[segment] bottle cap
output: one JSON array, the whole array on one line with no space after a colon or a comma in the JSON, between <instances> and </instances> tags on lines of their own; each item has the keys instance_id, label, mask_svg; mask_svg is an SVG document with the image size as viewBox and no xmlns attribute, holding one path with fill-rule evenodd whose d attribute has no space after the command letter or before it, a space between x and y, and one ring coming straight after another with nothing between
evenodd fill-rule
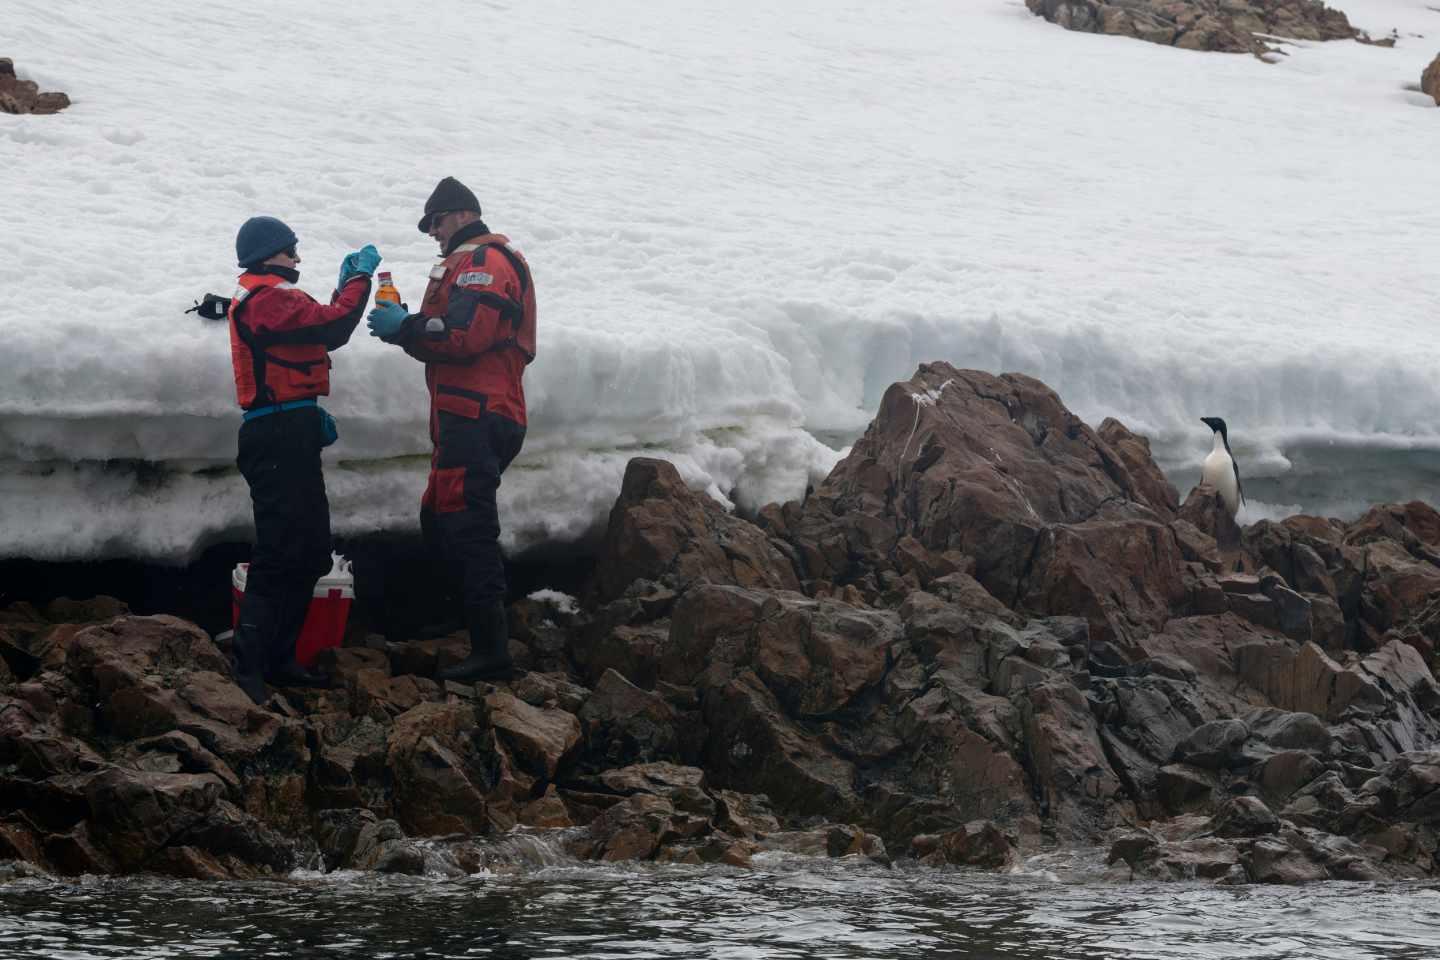
<instances>
[{"instance_id":1,"label":"bottle cap","mask_svg":"<svg viewBox=\"0 0 1440 960\"><path fill-rule=\"evenodd\" d=\"M382 283L386 283L391 281L391 273L388 271L382 271L378 273L379 281Z\"/></svg>"}]
</instances>

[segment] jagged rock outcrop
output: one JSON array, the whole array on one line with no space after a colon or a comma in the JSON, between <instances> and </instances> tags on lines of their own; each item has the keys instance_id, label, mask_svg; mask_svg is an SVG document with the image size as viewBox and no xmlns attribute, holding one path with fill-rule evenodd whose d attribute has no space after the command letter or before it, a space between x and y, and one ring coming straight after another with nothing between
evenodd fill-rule
<instances>
[{"instance_id":1,"label":"jagged rock outcrop","mask_svg":"<svg viewBox=\"0 0 1440 960\"><path fill-rule=\"evenodd\" d=\"M1266 40L1273 37L1315 41L1356 38L1358 34L1343 12L1326 6L1321 0L1026 0L1026 6L1035 14L1070 30L1134 37L1146 41L1198 51L1248 52L1260 57L1274 49Z\"/></svg>"},{"instance_id":2,"label":"jagged rock outcrop","mask_svg":"<svg viewBox=\"0 0 1440 960\"><path fill-rule=\"evenodd\" d=\"M66 94L59 92L42 92L34 81L22 80L17 77L11 58L0 58L0 111L12 114L53 114L69 106L71 102Z\"/></svg>"},{"instance_id":3,"label":"jagged rock outcrop","mask_svg":"<svg viewBox=\"0 0 1440 960\"><path fill-rule=\"evenodd\" d=\"M619 498L613 508L602 552L610 561L599 568L595 586L601 600L611 600L636 579L663 581L669 586L681 588L702 579L750 586L797 590L799 585L789 561L758 528L728 514L712 499L685 486L674 466L665 460L638 458L627 467Z\"/></svg>"},{"instance_id":4,"label":"jagged rock outcrop","mask_svg":"<svg viewBox=\"0 0 1440 960\"><path fill-rule=\"evenodd\" d=\"M852 586L863 601L897 603L938 575L963 568L1006 607L1039 615L1062 612L1086 616L1099 641L1125 642L1162 624L1184 593L1183 560L1175 534L1166 524L1174 504L1148 473L1137 479L1120 455L1067 409L1055 394L1038 381L1012 373L1002 377L925 363L911 381L889 388L875 421L787 528L808 584L819 593Z\"/></svg>"},{"instance_id":5,"label":"jagged rock outcrop","mask_svg":"<svg viewBox=\"0 0 1440 960\"><path fill-rule=\"evenodd\" d=\"M583 609L564 614L530 599L512 607L512 654L532 671L505 684L437 684L433 671L463 655L464 636L326 651L330 689L285 692L258 709L233 685L227 657L196 627L171 617L134 617L112 600L0 609L0 855L60 873L154 871L197 877L250 877L288 869L297 850L317 850L326 869L459 873L503 860L511 829L557 830L572 857L744 865L764 851L1006 867L1046 842L1109 843L1115 876L1257 882L1420 876L1440 873L1440 688L1433 673L1440 630L1440 513L1422 503L1377 506L1352 524L1303 516L1237 528L1212 491L1198 487L1182 502L1151 461L1147 443L1113 420L1092 431L1038 381L927 364L888 392L869 431L805 502L768 506L752 524L685 487L670 464L642 458L630 463Z\"/></svg>"}]
</instances>

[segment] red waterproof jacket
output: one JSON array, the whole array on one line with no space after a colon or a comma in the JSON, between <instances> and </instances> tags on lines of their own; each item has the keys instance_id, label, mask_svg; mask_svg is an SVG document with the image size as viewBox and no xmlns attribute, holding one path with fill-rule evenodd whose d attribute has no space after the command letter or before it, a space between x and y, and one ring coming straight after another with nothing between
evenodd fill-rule
<instances>
[{"instance_id":1,"label":"red waterproof jacket","mask_svg":"<svg viewBox=\"0 0 1440 960\"><path fill-rule=\"evenodd\" d=\"M523 426L527 424L522 378L526 366L534 359L536 347L536 302L528 265L503 235L488 233L482 223L473 224L457 233L444 260L432 270L420 314L409 318L397 338L408 354L426 363L426 381L431 397L431 439L438 444L437 412L442 410L475 420L486 410ZM428 318L443 319L444 332L427 336L425 329Z\"/></svg>"},{"instance_id":2,"label":"red waterproof jacket","mask_svg":"<svg viewBox=\"0 0 1440 960\"><path fill-rule=\"evenodd\" d=\"M229 309L232 357L238 402L243 409L329 395L329 352L347 343L361 316L370 294L370 276L357 275L332 295L330 306L322 305L293 285L298 276L293 270L271 266L242 273Z\"/></svg>"}]
</instances>

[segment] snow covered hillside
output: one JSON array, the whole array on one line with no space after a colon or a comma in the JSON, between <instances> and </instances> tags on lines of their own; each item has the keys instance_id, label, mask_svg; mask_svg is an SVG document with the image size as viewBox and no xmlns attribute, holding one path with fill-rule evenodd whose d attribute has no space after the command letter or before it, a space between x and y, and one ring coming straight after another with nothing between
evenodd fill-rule
<instances>
[{"instance_id":1,"label":"snow covered hillside","mask_svg":"<svg viewBox=\"0 0 1440 960\"><path fill-rule=\"evenodd\" d=\"M19 72L75 101L59 116L0 119L0 556L141 555L178 558L249 523L247 490L232 466L237 422L226 330L180 313L200 294L234 287L233 232L252 213L281 216L301 235L302 287L325 298L344 252L373 241L406 298L416 302L436 250L414 225L433 183L454 174L477 191L490 226L514 239L533 264L540 309L540 355L526 379L532 414L526 449L500 490L511 545L578 538L604 520L626 460L639 451L672 457L689 481L746 506L796 496L839 455L818 440L851 437L869 420L882 389L929 359L1041 377L1093 424L1110 414L1152 437L1162 461L1183 472L1210 448L1201 415L1224 415L1249 475L1293 473L1293 447L1440 451L1439 108L1413 88L1440 45L1440 14L1425 0L1340 0L1353 23L1379 36L1400 29L1397 47L1297 43L1280 65L1066 31L1031 15L1020 0L798 0L788 3L527 2L153 3L120 7L68 0L10 0L3 43ZM427 465L426 400L420 365L363 334L335 357L330 402L343 436L325 456L337 533L412 527Z\"/></svg>"}]
</instances>

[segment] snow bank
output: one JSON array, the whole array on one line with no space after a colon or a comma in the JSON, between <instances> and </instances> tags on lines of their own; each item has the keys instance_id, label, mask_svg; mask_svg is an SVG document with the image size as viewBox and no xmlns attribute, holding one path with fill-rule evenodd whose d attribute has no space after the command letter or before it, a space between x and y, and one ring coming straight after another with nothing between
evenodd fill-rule
<instances>
[{"instance_id":1,"label":"snow bank","mask_svg":"<svg viewBox=\"0 0 1440 960\"><path fill-rule=\"evenodd\" d=\"M17 0L7 18L7 56L75 101L57 117L0 117L0 555L186 554L205 541L245 529L249 500L233 468L235 413L225 330L180 314L202 291L232 288L234 228L255 212L282 216L301 235L302 287L325 296L344 251L374 241L406 298L417 299L435 250L413 225L434 181L455 174L475 188L492 227L511 236L532 260L540 306L540 356L527 377L532 430L501 492L511 545L586 537L604 518L630 455L669 455L691 483L747 507L797 495L836 460L835 446L864 427L883 389L929 359L1041 377L1092 423L1110 414L1152 437L1161 460L1183 471L1209 450L1201 415L1223 415L1250 470L1292 471L1291 445L1335 442L1440 450L1435 192L1432 186L1438 112L1413 86L1435 46L1413 35L1440 27L1423 0L1349 0L1351 20L1377 34L1402 30L1397 48L1297 43L1280 65L1062 31L1009 0L709 4L679 1L658 19L650 3L415 4L404 16L377 0L272 7L276 28L259 43L255 5L159 2L122 10L54 0ZM335 528L347 533L412 527L428 452L421 366L362 334L335 355L331 401L343 438L326 456Z\"/></svg>"}]
</instances>

